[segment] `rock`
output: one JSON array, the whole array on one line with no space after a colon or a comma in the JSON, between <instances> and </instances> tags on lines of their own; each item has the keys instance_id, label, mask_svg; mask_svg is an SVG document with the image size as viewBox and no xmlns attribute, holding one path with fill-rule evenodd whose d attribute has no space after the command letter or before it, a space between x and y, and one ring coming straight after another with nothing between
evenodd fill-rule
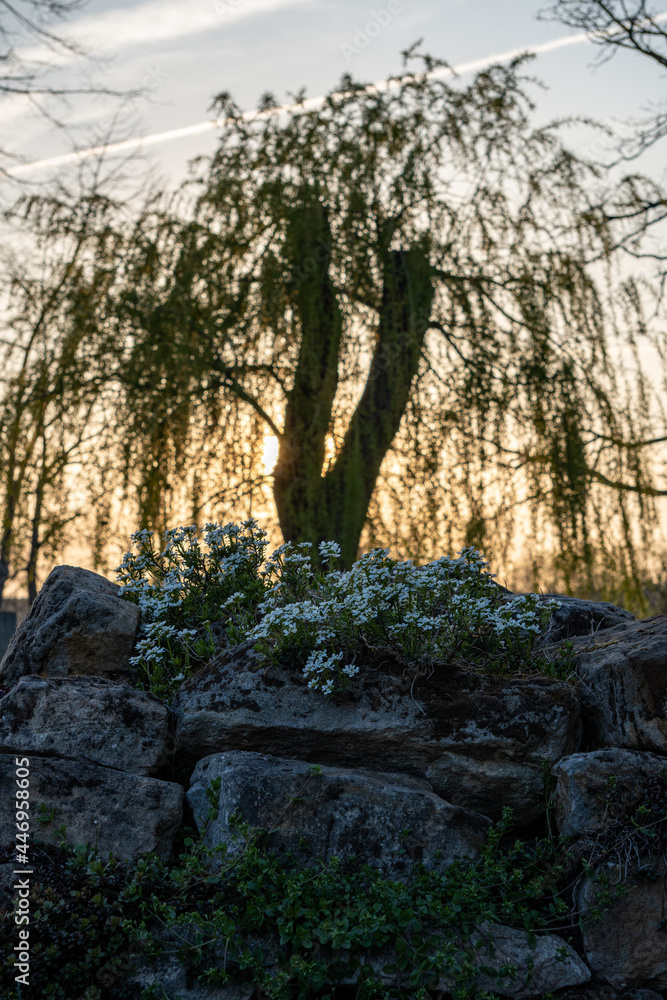
<instances>
[{"instance_id":1,"label":"rock","mask_svg":"<svg viewBox=\"0 0 667 1000\"><path fill-rule=\"evenodd\" d=\"M594 634L617 625L635 622L636 618L631 612L607 602L598 602L557 594L539 595L542 601L555 601L558 605L552 613L547 630L540 638L539 645L562 643L569 638Z\"/></svg>"},{"instance_id":2,"label":"rock","mask_svg":"<svg viewBox=\"0 0 667 1000\"><path fill-rule=\"evenodd\" d=\"M484 923L472 933L465 950L453 957L463 968L467 962L472 962L474 986L466 996L490 995L524 1000L549 994L555 990L583 985L591 980L590 970L569 945L555 935L538 936L532 948L529 943L529 934L525 931L501 925ZM385 973L384 967L395 961L395 953L390 947L367 961L377 977L386 985L397 985L396 973ZM448 994L454 985L454 979L444 972L439 978L437 995ZM504 965L514 968L513 977L504 974L500 978L484 970L500 972ZM356 984L359 977L357 972L343 981L348 985ZM399 982L408 987L408 973L399 974Z\"/></svg>"},{"instance_id":3,"label":"rock","mask_svg":"<svg viewBox=\"0 0 667 1000\"><path fill-rule=\"evenodd\" d=\"M222 937L213 937L195 920L180 920L177 926L166 925L161 921L148 922L147 929L152 939L162 946L161 954L149 957L140 957L128 982L143 989L152 986L159 998L173 1000L247 1000L261 992L252 982L242 982L239 974L235 945L240 945L243 950L259 945L260 941L244 933L230 941ZM201 944L202 936L208 943L201 966L197 969L187 969L178 961L177 952L187 946ZM197 976L205 969L211 967L231 972L231 980L227 984L214 986L198 981Z\"/></svg>"},{"instance_id":4,"label":"rock","mask_svg":"<svg viewBox=\"0 0 667 1000\"><path fill-rule=\"evenodd\" d=\"M96 843L103 857L112 852L119 859L133 858L145 852L154 852L164 859L169 856L173 839L181 823L184 792L180 785L140 776L131 775L94 764L57 758L31 756L29 760L30 804L30 838L50 843L57 843L55 830L63 824L66 829L66 839L71 844ZM0 755L0 827L7 837L14 828L15 756ZM40 815L48 816L54 811L51 822L40 822Z\"/></svg>"},{"instance_id":5,"label":"rock","mask_svg":"<svg viewBox=\"0 0 667 1000\"><path fill-rule=\"evenodd\" d=\"M592 745L654 751L667 755L667 615L652 619L621 624L600 632L595 637L575 639L576 671L581 680L581 697L585 728Z\"/></svg>"},{"instance_id":6,"label":"rock","mask_svg":"<svg viewBox=\"0 0 667 1000\"><path fill-rule=\"evenodd\" d=\"M138 774L151 774L165 761L168 735L168 714L165 705L155 697L125 684L94 676L74 676L52 679L31 675L22 677L0 702L0 753L50 755L77 759Z\"/></svg>"},{"instance_id":7,"label":"rock","mask_svg":"<svg viewBox=\"0 0 667 1000\"><path fill-rule=\"evenodd\" d=\"M487 924L480 928L480 937L475 956L475 965L480 968L486 966L499 970L503 965L513 965L516 970L516 979L503 978L499 983L497 978L481 973L477 981L477 987L480 992L486 991L517 1000L538 996L558 989L580 985L588 982L592 976L590 970L578 955L560 938L554 935L537 936L534 949L529 946L527 932L518 929ZM441 986L448 987L445 981Z\"/></svg>"},{"instance_id":8,"label":"rock","mask_svg":"<svg viewBox=\"0 0 667 1000\"><path fill-rule=\"evenodd\" d=\"M158 988L157 996L171 1000L249 1000L256 993L256 987L252 984L230 984L223 986L210 986L204 983L196 983L189 985L186 971L174 954L157 957L150 962L144 959L139 960L137 969L130 978L130 982L142 989L149 987Z\"/></svg>"},{"instance_id":9,"label":"rock","mask_svg":"<svg viewBox=\"0 0 667 1000\"><path fill-rule=\"evenodd\" d=\"M134 674L128 660L136 639L139 621L139 611L136 605L119 597L120 588L99 574L83 569L64 565L55 568L50 574L26 617L16 631L0 664L0 684L7 687L26 674L42 674L51 678L79 674Z\"/></svg>"},{"instance_id":10,"label":"rock","mask_svg":"<svg viewBox=\"0 0 667 1000\"><path fill-rule=\"evenodd\" d=\"M599 982L593 985L569 988L558 992L558 1000L663 1000L662 995L648 989L628 990L622 989L618 990L610 985Z\"/></svg>"},{"instance_id":11,"label":"rock","mask_svg":"<svg viewBox=\"0 0 667 1000\"><path fill-rule=\"evenodd\" d=\"M268 848L298 854L302 838L307 845L310 856L325 859L355 855L358 861L391 872L403 870L414 859L432 867L437 852L441 852L441 863L448 864L457 858L476 855L491 822L485 817L450 804L433 793L428 783L400 775L322 766L320 774L312 775L308 763L243 751L232 751L210 756L199 762L193 773L187 797L200 831L206 830L204 841L210 846L225 844L234 851L233 827L229 818L235 813L252 826L269 831ZM209 805L206 790L212 779L221 778L218 817L210 822L207 817ZM403 831L409 831L404 842Z\"/></svg>"},{"instance_id":12,"label":"rock","mask_svg":"<svg viewBox=\"0 0 667 1000\"><path fill-rule=\"evenodd\" d=\"M557 781L554 797L555 819L560 834L576 837L596 833L605 827L606 823L638 805L643 796L647 781L657 778L667 778L667 759L650 753L613 748L584 753L580 753L564 758L555 765L552 772Z\"/></svg>"},{"instance_id":13,"label":"rock","mask_svg":"<svg viewBox=\"0 0 667 1000\"><path fill-rule=\"evenodd\" d=\"M193 762L220 750L243 749L342 767L368 767L381 771L404 772L425 778L439 796L452 803L496 819L504 806L512 806L520 823L536 818L543 809L543 760L554 762L579 749L580 719L577 695L569 684L546 677L526 678L492 676L458 666L438 667L434 673L415 682L373 669L364 670L357 686L335 701L309 689L299 673L277 668L258 671L251 657L232 651L225 660L215 661L184 684L173 701L178 750Z\"/></svg>"},{"instance_id":14,"label":"rock","mask_svg":"<svg viewBox=\"0 0 667 1000\"><path fill-rule=\"evenodd\" d=\"M599 924L584 920L588 911L596 906L596 888L590 880L586 880L578 894L577 901L583 916L582 936L584 953L593 974L619 988L643 987L660 991L667 989L667 938L664 915L664 881L667 876L665 865L654 858L641 857L639 867L628 877L626 861L601 869L608 876L611 886L625 880L629 891L626 897L613 899L609 908L603 911Z\"/></svg>"}]
</instances>

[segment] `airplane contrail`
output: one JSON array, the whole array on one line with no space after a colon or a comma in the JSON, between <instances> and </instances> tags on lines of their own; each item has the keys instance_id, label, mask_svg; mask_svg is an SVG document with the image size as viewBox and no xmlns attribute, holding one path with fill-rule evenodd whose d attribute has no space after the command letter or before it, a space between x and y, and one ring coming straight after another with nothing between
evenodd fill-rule
<instances>
[{"instance_id":1,"label":"airplane contrail","mask_svg":"<svg viewBox=\"0 0 667 1000\"><path fill-rule=\"evenodd\" d=\"M225 120L215 119L195 124L112 143L99 145L8 168L5 173L10 176L18 177L41 170L78 162L98 155L121 152L174 140L214 130L222 125ZM428 73L429 78L442 78L477 71L498 63L508 62L524 54L536 55L591 41L592 37L588 32L567 36L533 46L517 48L452 67L441 67ZM312 110L322 105L326 99L323 94L306 100L299 104L285 105L268 112L252 111L243 114L242 119L252 121L272 113ZM371 88L380 92L399 85L397 80L377 82ZM667 20L667 12L654 16L654 21L659 22Z\"/></svg>"}]
</instances>

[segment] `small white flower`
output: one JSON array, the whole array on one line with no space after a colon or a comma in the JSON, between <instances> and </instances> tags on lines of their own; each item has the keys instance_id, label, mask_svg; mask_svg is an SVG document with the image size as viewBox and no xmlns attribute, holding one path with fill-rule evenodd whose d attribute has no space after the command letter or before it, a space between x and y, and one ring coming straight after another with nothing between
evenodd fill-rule
<instances>
[{"instance_id":1,"label":"small white flower","mask_svg":"<svg viewBox=\"0 0 667 1000\"><path fill-rule=\"evenodd\" d=\"M319 544L318 548L321 556L324 559L339 559L341 556L341 550L339 544L334 541L324 541Z\"/></svg>"}]
</instances>

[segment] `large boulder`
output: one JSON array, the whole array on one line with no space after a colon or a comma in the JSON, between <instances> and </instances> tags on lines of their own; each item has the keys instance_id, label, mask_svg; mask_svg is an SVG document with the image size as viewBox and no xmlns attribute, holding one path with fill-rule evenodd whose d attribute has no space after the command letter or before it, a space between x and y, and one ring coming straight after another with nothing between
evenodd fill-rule
<instances>
[{"instance_id":1,"label":"large boulder","mask_svg":"<svg viewBox=\"0 0 667 1000\"><path fill-rule=\"evenodd\" d=\"M154 852L165 860L170 854L174 837L181 824L184 792L180 785L151 778L132 775L93 764L65 759L31 756L29 760L30 819L30 838L54 844L58 841L56 830L64 824L66 840L71 844L96 844L104 857L110 851L119 859L134 858L145 852ZM2 754L0 758L0 827L9 837L14 828L15 798L15 756Z\"/></svg>"},{"instance_id":2,"label":"large boulder","mask_svg":"<svg viewBox=\"0 0 667 1000\"><path fill-rule=\"evenodd\" d=\"M136 638L139 622L139 611L136 605L120 597L120 588L99 574L80 568L64 565L55 568L50 574L26 617L16 631L0 664L0 685L8 687L25 674L41 674L50 678L79 674L112 675L119 674L134 675L129 660Z\"/></svg>"},{"instance_id":3,"label":"large boulder","mask_svg":"<svg viewBox=\"0 0 667 1000\"><path fill-rule=\"evenodd\" d=\"M177 935L174 940L168 942L172 952L149 960L140 957L137 968L130 978L130 982L137 987L137 996L141 996L144 989L151 988L157 992L153 994L165 1000L250 1000L257 992L253 983L229 984L222 986L215 986L197 982L189 984L186 970L173 951L183 944Z\"/></svg>"},{"instance_id":4,"label":"large boulder","mask_svg":"<svg viewBox=\"0 0 667 1000\"><path fill-rule=\"evenodd\" d=\"M83 675L52 679L30 675L22 677L4 698L0 699L0 752L45 755L74 758L138 774L151 774L165 761L168 741L168 711L160 700L129 685L104 678Z\"/></svg>"},{"instance_id":5,"label":"large boulder","mask_svg":"<svg viewBox=\"0 0 667 1000\"><path fill-rule=\"evenodd\" d=\"M613 899L609 908L603 911L600 922L585 919L589 912L598 908L597 897L599 886L587 878L578 893L577 902L582 914L582 938L585 957L594 975L618 988L644 987L660 991L667 990L667 927L664 912L664 886L667 873L664 863L653 857L640 857L639 864L631 865L633 854L628 849L620 863L608 864L597 872L606 875L611 886L623 883L629 891L624 897Z\"/></svg>"},{"instance_id":6,"label":"large boulder","mask_svg":"<svg viewBox=\"0 0 667 1000\"><path fill-rule=\"evenodd\" d=\"M604 984L597 981L595 985L570 988L558 993L558 1000L663 1000L662 994L658 994L654 990L646 989L627 990L623 988L617 989L609 984Z\"/></svg>"},{"instance_id":7,"label":"large boulder","mask_svg":"<svg viewBox=\"0 0 667 1000\"><path fill-rule=\"evenodd\" d=\"M475 964L478 968L488 967L498 970L507 965L515 967L515 978L504 977L499 983L498 978L481 972L477 980L477 987L480 992L486 991L518 1000L541 996L566 987L578 986L588 982L592 976L589 968L564 940L554 935L538 936L531 947L530 937L525 931L509 927L485 924L481 927L476 939ZM440 985L446 988L448 984L445 979Z\"/></svg>"},{"instance_id":8,"label":"large boulder","mask_svg":"<svg viewBox=\"0 0 667 1000\"><path fill-rule=\"evenodd\" d=\"M667 754L667 615L652 619L621 624L588 638L582 637L574 640L577 673L581 680L581 697L585 728L592 745L647 750Z\"/></svg>"},{"instance_id":9,"label":"large boulder","mask_svg":"<svg viewBox=\"0 0 667 1000\"><path fill-rule=\"evenodd\" d=\"M564 758L555 765L552 772L556 780L554 803L556 825L561 834L576 837L598 833L612 820L622 816L639 804L644 795L648 783L667 778L667 759L650 753L611 748L585 753L580 753Z\"/></svg>"},{"instance_id":10,"label":"large boulder","mask_svg":"<svg viewBox=\"0 0 667 1000\"><path fill-rule=\"evenodd\" d=\"M572 948L556 935L540 935L531 942L531 935L523 930L486 922L472 931L464 949L453 955L454 961L462 968L471 967L470 995L491 995L521 1000L548 995L556 990L580 986L589 982L591 978L590 970ZM388 986L409 986L409 972L395 974L383 971L386 966L395 962L395 953L390 946L367 961L377 978ZM454 978L446 972L439 976L437 995L449 994L454 985ZM345 978L343 985L354 985L360 980L358 972ZM503 968L511 969L512 973L502 973Z\"/></svg>"},{"instance_id":11,"label":"large boulder","mask_svg":"<svg viewBox=\"0 0 667 1000\"><path fill-rule=\"evenodd\" d=\"M554 762L579 749L580 719L577 694L569 684L546 677L527 678L492 676L454 665L440 666L428 677L411 678L367 668L344 695L332 700L308 688L299 671L275 668L263 670L247 651L232 651L187 681L173 701L178 751L194 761L224 750L242 749L341 767L369 767L380 771L403 772L427 779L437 794L451 803L496 818L506 805L513 808L520 823L537 817L543 807L543 761Z\"/></svg>"},{"instance_id":12,"label":"large boulder","mask_svg":"<svg viewBox=\"0 0 667 1000\"><path fill-rule=\"evenodd\" d=\"M432 867L438 854L443 865L477 853L491 822L485 817L453 805L435 795L427 782L401 775L324 766L315 774L307 763L250 752L232 751L210 756L197 763L187 796L197 824L208 846L226 845L231 851L237 849L231 817L235 814L251 826L269 831L268 845L271 849L299 854L304 843L310 857L325 859L354 855L358 861L392 872L401 870L414 859ZM206 791L210 781L220 777L218 818L208 820L209 804Z\"/></svg>"},{"instance_id":13,"label":"large boulder","mask_svg":"<svg viewBox=\"0 0 667 1000\"><path fill-rule=\"evenodd\" d=\"M559 644L571 638L596 634L602 630L636 621L635 616L630 612L608 602L599 602L558 594L539 595L543 602L554 602L557 606L553 609L546 633L541 636L538 645Z\"/></svg>"}]
</instances>

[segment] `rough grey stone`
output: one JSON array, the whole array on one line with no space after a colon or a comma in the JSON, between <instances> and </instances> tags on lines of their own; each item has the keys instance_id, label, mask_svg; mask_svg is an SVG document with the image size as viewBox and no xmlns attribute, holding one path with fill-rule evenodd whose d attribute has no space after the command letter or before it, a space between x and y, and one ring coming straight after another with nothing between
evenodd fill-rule
<instances>
[{"instance_id":1,"label":"rough grey stone","mask_svg":"<svg viewBox=\"0 0 667 1000\"><path fill-rule=\"evenodd\" d=\"M648 779L667 776L667 759L645 752L611 748L573 755L563 759L554 766L552 773L557 780L554 797L555 819L559 832L569 837L595 833L604 828L605 824L639 803Z\"/></svg>"},{"instance_id":2,"label":"rough grey stone","mask_svg":"<svg viewBox=\"0 0 667 1000\"><path fill-rule=\"evenodd\" d=\"M558 1000L663 1000L662 995L648 989L629 990L617 989L609 984L598 982L592 985L571 988L558 992Z\"/></svg>"},{"instance_id":3,"label":"rough grey stone","mask_svg":"<svg viewBox=\"0 0 667 1000\"><path fill-rule=\"evenodd\" d=\"M309 855L324 859L355 855L358 861L392 872L402 870L413 858L432 866L439 851L443 865L477 852L491 823L487 818L452 805L431 792L429 783L394 774L322 766L320 774L312 775L308 763L243 751L232 751L210 756L199 762L193 773L187 797L199 829L205 831L205 841L210 847L224 844L234 851L233 827L229 818L235 813L252 826L269 831L268 847L299 853L302 840L307 844ZM218 818L209 822L206 789L212 779L221 778Z\"/></svg>"},{"instance_id":4,"label":"rough grey stone","mask_svg":"<svg viewBox=\"0 0 667 1000\"><path fill-rule=\"evenodd\" d=\"M475 965L498 969L507 964L516 968L516 978L512 981L505 978L499 984L496 978L481 973L478 979L478 989L521 1000L568 987L577 986L588 982L592 976L588 967L569 945L556 935L546 935L537 937L534 950L529 947L527 932L517 929L486 924L480 928L480 946L476 952Z\"/></svg>"},{"instance_id":5,"label":"rough grey stone","mask_svg":"<svg viewBox=\"0 0 667 1000\"><path fill-rule=\"evenodd\" d=\"M621 624L588 638L582 637L574 640L577 673L581 680L581 697L585 726L591 740L599 746L611 746L654 751L667 755L667 615L652 619Z\"/></svg>"},{"instance_id":6,"label":"rough grey stone","mask_svg":"<svg viewBox=\"0 0 667 1000\"><path fill-rule=\"evenodd\" d=\"M500 925L484 923L473 932L465 952L460 955L460 961L472 960L473 969L479 970L476 976L476 992L522 1000L547 994L559 989L580 986L590 981L591 973L587 966L568 944L554 934L537 937L533 948L529 944L529 935L525 931ZM395 960L393 951L388 949L368 961L377 977L387 985L396 985L396 975L383 972L383 967ZM483 971L484 967L499 971L506 965L514 967L514 978L493 976ZM443 973L438 981L438 990L447 994L453 985L452 978ZM344 980L346 984L353 985L358 981L358 973ZM407 975L403 975L402 984L407 987Z\"/></svg>"},{"instance_id":7,"label":"rough grey stone","mask_svg":"<svg viewBox=\"0 0 667 1000\"><path fill-rule=\"evenodd\" d=\"M630 612L608 602L597 602L559 594L539 595L542 601L554 601L558 605L552 613L547 630L540 638L539 645L561 643L570 638L595 634L602 630L636 621L635 616Z\"/></svg>"},{"instance_id":8,"label":"rough grey stone","mask_svg":"<svg viewBox=\"0 0 667 1000\"><path fill-rule=\"evenodd\" d=\"M253 660L233 651L223 661L215 661L183 685L173 702L179 751L194 760L228 749L243 749L326 764L410 773L428 780L437 794L451 803L496 818L505 806L512 806L519 822L530 821L541 812L543 760L554 762L579 748L580 720L577 695L571 685L545 677L527 679L491 676L461 667L446 666L414 682L372 669L363 670L358 687L334 701L308 688L298 672L284 669L253 670Z\"/></svg>"},{"instance_id":9,"label":"rough grey stone","mask_svg":"<svg viewBox=\"0 0 667 1000\"><path fill-rule=\"evenodd\" d=\"M577 901L584 917L582 932L584 954L593 974L619 988L632 988L641 987L662 991L667 989L667 935L664 928L664 880L667 876L664 864L660 864L653 858L642 857L637 871L628 875L625 862L602 869L612 885L625 882L629 891L625 898L613 900L610 907L603 911L599 924L584 920L588 909L596 906L596 887L589 879L585 881L578 894Z\"/></svg>"},{"instance_id":10,"label":"rough grey stone","mask_svg":"<svg viewBox=\"0 0 667 1000\"><path fill-rule=\"evenodd\" d=\"M90 843L98 846L102 857L111 852L120 859L133 858L144 852L154 852L165 859L169 856L173 839L181 823L184 792L180 785L140 776L131 775L93 764L57 758L31 756L29 762L31 838L50 843L57 843L55 830L64 824L68 843L74 844ZM8 832L14 829L15 756L0 755L0 830ZM40 804L44 805L47 815L53 810L53 820L47 824L39 822Z\"/></svg>"},{"instance_id":11,"label":"rough grey stone","mask_svg":"<svg viewBox=\"0 0 667 1000\"><path fill-rule=\"evenodd\" d=\"M256 994L256 987L251 983L238 982L238 976L223 986L213 986L197 980L197 972L190 969L189 973L178 961L177 952L187 944L192 945L201 942L201 926L195 921L180 921L177 927L168 926L161 922L148 924L150 936L160 942L164 950L160 955L149 958L139 957L136 968L130 977L130 982L142 988L157 987L159 997L171 1000L247 1000ZM236 945L252 950L254 946L264 944L264 940L255 939L243 933L239 939L235 938L230 943L223 937L212 939L209 935L204 968L212 966L228 970L227 959L234 951ZM270 959L267 964L276 965Z\"/></svg>"},{"instance_id":12,"label":"rough grey stone","mask_svg":"<svg viewBox=\"0 0 667 1000\"><path fill-rule=\"evenodd\" d=\"M100 575L84 569L63 565L55 568L50 574L26 617L16 631L0 664L0 684L8 686L27 674L43 674L49 677L61 677L73 674L134 674L128 660L136 638L139 621L139 611L137 606L119 597L119 587Z\"/></svg>"},{"instance_id":13,"label":"rough grey stone","mask_svg":"<svg viewBox=\"0 0 667 1000\"><path fill-rule=\"evenodd\" d=\"M188 986L186 970L173 954L159 957L150 962L144 959L139 961L137 970L132 974L130 981L142 989L149 987L158 987L161 991L158 996L172 1000L250 1000L257 990L253 984L231 984L224 986L210 986L204 983L195 983Z\"/></svg>"},{"instance_id":14,"label":"rough grey stone","mask_svg":"<svg viewBox=\"0 0 667 1000\"><path fill-rule=\"evenodd\" d=\"M78 759L138 774L149 774L164 762L168 736L168 714L165 705L155 697L130 686L103 678L84 675L53 679L30 675L22 677L4 698L0 699L0 753L51 755Z\"/></svg>"}]
</instances>

